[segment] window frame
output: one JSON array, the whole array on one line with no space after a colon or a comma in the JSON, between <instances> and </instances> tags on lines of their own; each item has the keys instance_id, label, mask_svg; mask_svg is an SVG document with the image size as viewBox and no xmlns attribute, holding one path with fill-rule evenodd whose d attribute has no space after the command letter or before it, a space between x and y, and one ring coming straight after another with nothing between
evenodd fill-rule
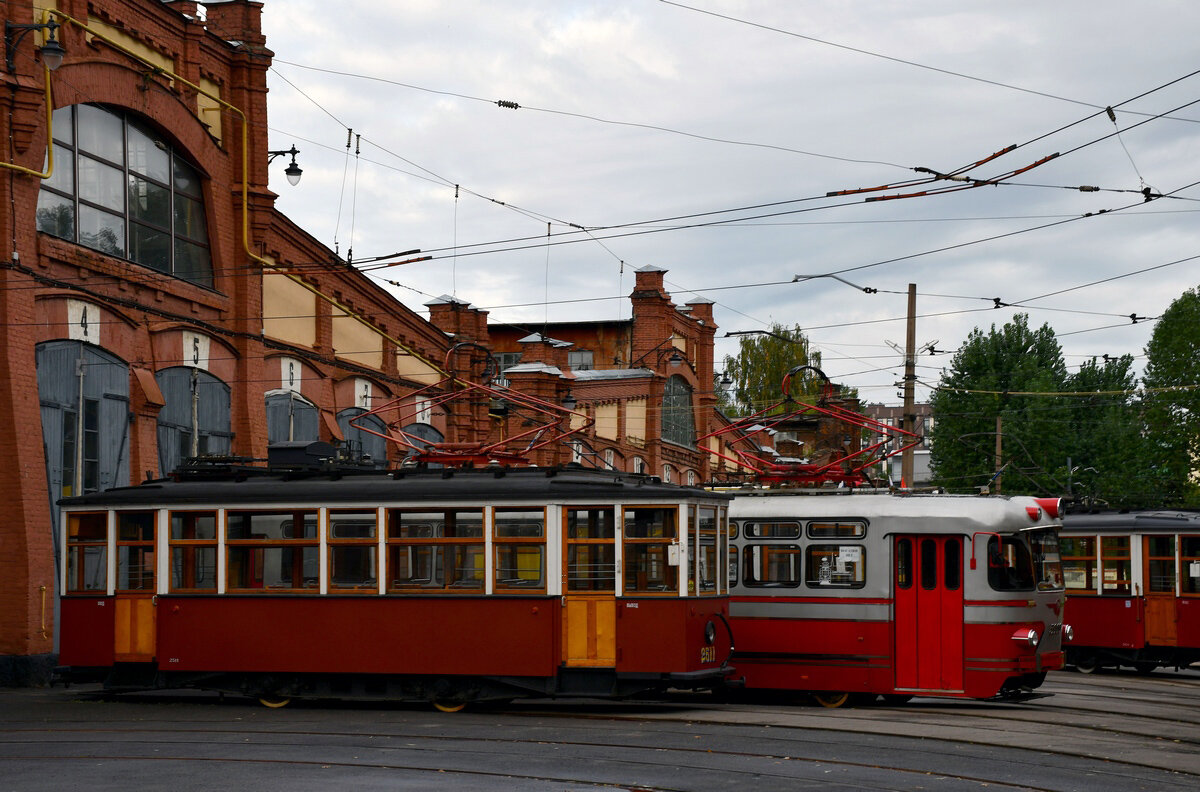
<instances>
[{"instance_id":1,"label":"window frame","mask_svg":"<svg viewBox=\"0 0 1200 792\"><path fill-rule=\"evenodd\" d=\"M168 579L168 590L173 593L179 592L196 593L217 593L219 585L219 568L218 559L220 551L220 522L218 510L213 509L182 509L168 510L167 525L167 549L169 570ZM211 538L203 537L189 537L175 538L176 518L193 518L192 533L196 532L194 519L200 516L211 516L213 523L213 534ZM212 565L212 587L194 585L197 577L196 573L200 563L198 558L205 549L211 551ZM177 567L176 560L177 554L182 557L182 563ZM183 583L191 581L193 585L177 584L181 576ZM176 573L182 573L178 578Z\"/></svg>"},{"instance_id":2,"label":"window frame","mask_svg":"<svg viewBox=\"0 0 1200 792\"><path fill-rule=\"evenodd\" d=\"M313 507L289 509L228 509L225 513L225 592L233 594L319 594L321 573L319 550L320 522L319 508ZM313 517L313 536L283 537L283 522L280 523L280 537L231 538L230 533L235 520L243 515L290 515L293 528L298 518L307 526L307 516ZM269 586L266 577L267 551L279 551L281 571L286 552L290 552L291 564L291 586ZM236 570L245 568L245 563L249 563L251 575L256 569L260 577L257 586L234 586L234 575ZM311 577L304 574L310 555L317 576ZM235 554L247 556L244 564L235 564ZM296 585L297 580L302 581L300 585Z\"/></svg>"},{"instance_id":3,"label":"window frame","mask_svg":"<svg viewBox=\"0 0 1200 792\"><path fill-rule=\"evenodd\" d=\"M492 530L491 534L493 573L493 593L536 594L545 593L547 586L547 534L548 512L547 507L494 507L490 509ZM502 524L501 515L510 514L528 514L541 513L540 532L537 536L506 536L497 528ZM519 573L526 570L518 563L515 567L509 562L501 564L501 555L511 553L516 561L529 548L536 548L538 565L537 569L538 579L531 584L513 581L526 580ZM500 578L501 570L512 570L518 573L516 577Z\"/></svg>"},{"instance_id":4,"label":"window frame","mask_svg":"<svg viewBox=\"0 0 1200 792\"><path fill-rule=\"evenodd\" d=\"M810 542L804 545L804 580L806 589L829 590L861 589L867 585L867 567L866 546L861 543ZM840 558L844 549L853 549L857 551L858 559L855 563L855 571L850 573L837 573L833 571L833 563L830 564L830 578L827 582L822 580L821 574L824 568L823 562L831 558ZM852 578L847 581L834 581L833 576L837 574L849 574ZM830 554L830 550L837 551Z\"/></svg>"},{"instance_id":5,"label":"window frame","mask_svg":"<svg viewBox=\"0 0 1200 792\"><path fill-rule=\"evenodd\" d=\"M37 231L112 256L213 291L215 268L208 202L205 196L205 177L194 163L148 118L123 107L86 102L55 109L53 146L57 146L56 159L60 164L58 179L70 174L70 185L58 184L54 176L44 181L39 188ZM80 106L112 117L120 127L120 138L108 152L89 149L80 136ZM82 168L105 169L120 180L120 207L85 193L89 182L81 177ZM84 240L82 217L87 210L121 229L122 238L110 247ZM136 162L129 149L137 134L166 155L165 178ZM60 224L42 221L43 196L48 196L59 207L67 207L72 217L69 235ZM144 197L157 190L164 194L168 205L161 207L159 197L150 200L162 214L161 223L136 209L137 188L141 186ZM138 240L151 238L157 233L165 246L165 268L137 250ZM198 221L200 237L188 231L188 218ZM196 262L187 261L181 250L197 251L200 255ZM185 186L187 178L196 182L193 190Z\"/></svg>"},{"instance_id":6,"label":"window frame","mask_svg":"<svg viewBox=\"0 0 1200 792\"><path fill-rule=\"evenodd\" d=\"M485 508L481 506L455 508L432 505L428 507L392 507L386 509L384 522L386 533L385 586L388 594L431 595L477 595L485 593L488 562L485 537ZM398 555L407 550L413 559L425 556L429 569L429 578L405 578L411 582L401 583L395 576L399 568ZM406 536L402 534L405 515L441 515L430 524L428 536ZM479 534L459 535L459 515L478 516ZM469 566L478 573L469 577L460 575L469 559L474 562ZM411 563L403 566L411 570L417 568ZM475 525L473 519L463 525ZM452 534L446 535L448 524Z\"/></svg>"},{"instance_id":7,"label":"window frame","mask_svg":"<svg viewBox=\"0 0 1200 792\"><path fill-rule=\"evenodd\" d=\"M67 517L64 590L67 595L103 595L107 593L109 572L108 567L108 511L98 512L70 512ZM80 539L81 529L85 523L99 523L85 526L99 535ZM98 585L88 586L88 568L99 573ZM94 562L89 566L88 561L90 555Z\"/></svg>"},{"instance_id":8,"label":"window frame","mask_svg":"<svg viewBox=\"0 0 1200 792\"><path fill-rule=\"evenodd\" d=\"M325 574L327 579L327 593L332 594L378 594L381 571L381 560L379 550L379 528L378 513L377 509L327 508L324 521L326 552ZM366 550L370 563L359 567L363 569L370 568L375 574L358 582L339 582L335 572L339 557L346 551ZM364 517L369 514L371 534L365 537L335 537L335 526L344 522L337 517Z\"/></svg>"},{"instance_id":9,"label":"window frame","mask_svg":"<svg viewBox=\"0 0 1200 792\"><path fill-rule=\"evenodd\" d=\"M800 543L763 542L744 545L741 572L742 586L749 588L801 588L804 580L804 549ZM776 555L795 560L795 578L780 579L770 575L771 570L776 569ZM768 576L762 578L749 574L753 567L758 571L768 571Z\"/></svg>"}]
</instances>

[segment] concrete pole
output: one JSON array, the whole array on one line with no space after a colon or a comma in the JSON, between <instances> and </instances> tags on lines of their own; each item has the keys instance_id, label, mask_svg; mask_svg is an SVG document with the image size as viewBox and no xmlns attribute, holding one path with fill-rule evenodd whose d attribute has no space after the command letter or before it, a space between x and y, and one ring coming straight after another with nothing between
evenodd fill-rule
<instances>
[{"instance_id":1,"label":"concrete pole","mask_svg":"<svg viewBox=\"0 0 1200 792\"><path fill-rule=\"evenodd\" d=\"M908 287L908 298L903 400L903 428L911 432L916 432L916 418L914 405L916 326L916 285L910 283ZM913 488L914 464L914 449L910 447L902 452L901 476L904 487Z\"/></svg>"}]
</instances>

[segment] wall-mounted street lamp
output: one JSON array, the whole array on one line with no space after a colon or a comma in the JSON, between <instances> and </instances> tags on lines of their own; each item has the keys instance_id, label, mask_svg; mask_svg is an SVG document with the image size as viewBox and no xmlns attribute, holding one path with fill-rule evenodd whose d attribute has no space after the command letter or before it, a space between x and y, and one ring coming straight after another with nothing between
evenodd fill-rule
<instances>
[{"instance_id":1,"label":"wall-mounted street lamp","mask_svg":"<svg viewBox=\"0 0 1200 792\"><path fill-rule=\"evenodd\" d=\"M577 405L577 401L572 392L569 389L562 401L562 406L569 411L573 411Z\"/></svg>"},{"instance_id":2,"label":"wall-mounted street lamp","mask_svg":"<svg viewBox=\"0 0 1200 792\"><path fill-rule=\"evenodd\" d=\"M42 61L46 68L52 71L56 70L62 63L66 52L56 37L56 30L61 26L52 20L46 23L20 24L5 21L5 45L6 71L11 74L15 69L14 59L16 50L20 43L29 32L36 30L46 31L47 39L39 49Z\"/></svg>"},{"instance_id":3,"label":"wall-mounted street lamp","mask_svg":"<svg viewBox=\"0 0 1200 792\"><path fill-rule=\"evenodd\" d=\"M290 155L291 159L290 163L285 170L285 174L289 182L292 186L296 186L300 180L302 173L302 169L296 164L296 156L299 152L293 144L289 150L273 151L268 151L268 164L272 163L278 156Z\"/></svg>"}]
</instances>

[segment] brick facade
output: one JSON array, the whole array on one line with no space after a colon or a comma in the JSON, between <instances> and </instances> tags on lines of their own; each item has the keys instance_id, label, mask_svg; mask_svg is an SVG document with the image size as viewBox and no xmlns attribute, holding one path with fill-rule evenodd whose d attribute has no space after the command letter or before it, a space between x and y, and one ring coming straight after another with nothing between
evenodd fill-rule
<instances>
[{"instance_id":1,"label":"brick facade","mask_svg":"<svg viewBox=\"0 0 1200 792\"><path fill-rule=\"evenodd\" d=\"M53 661L56 576L47 463L41 434L37 345L75 338L128 366L128 442L124 474L134 483L159 471L158 425L163 399L153 375L170 367L194 365L184 343L207 347L203 370L230 388L231 453L262 459L267 442L266 393L282 388L288 366L298 374L297 392L320 412L320 440L338 441L337 412L356 405L363 389L378 401L401 397L422 385L400 369L397 360L413 361L426 372L440 368L449 347L447 336L339 260L336 255L274 210L274 194L268 188L266 72L272 60L260 27L261 3L243 0L208 4L206 21L198 18L196 2L163 3L152 0L58 0L58 37L67 53L61 68L49 74L54 109L87 103L118 108L156 128L170 147L200 171L213 271L212 289L37 231L36 213L47 141L45 72L37 58L38 34L26 36L17 48L13 73L6 73L2 137L14 142L3 158L10 177L0 180L0 236L13 246L0 271L0 443L6 463L0 489L9 516L0 531L0 685L44 681ZM312 342L264 333L264 279L281 275L311 304ZM30 0L12 0L3 11L6 20L23 25L44 19ZM338 335L373 339L368 349L338 350ZM187 85L203 86L249 118L243 143L242 117ZM71 317L83 305L92 335L81 339Z\"/></svg>"}]
</instances>

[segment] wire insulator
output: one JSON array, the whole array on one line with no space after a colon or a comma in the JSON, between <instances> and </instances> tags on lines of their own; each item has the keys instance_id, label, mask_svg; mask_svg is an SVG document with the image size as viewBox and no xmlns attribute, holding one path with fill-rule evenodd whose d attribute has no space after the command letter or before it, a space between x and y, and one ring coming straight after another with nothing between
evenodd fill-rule
<instances>
[{"instance_id":1,"label":"wire insulator","mask_svg":"<svg viewBox=\"0 0 1200 792\"><path fill-rule=\"evenodd\" d=\"M516 102L504 100L497 100L496 104L501 108L510 109L520 109L520 105Z\"/></svg>"}]
</instances>

